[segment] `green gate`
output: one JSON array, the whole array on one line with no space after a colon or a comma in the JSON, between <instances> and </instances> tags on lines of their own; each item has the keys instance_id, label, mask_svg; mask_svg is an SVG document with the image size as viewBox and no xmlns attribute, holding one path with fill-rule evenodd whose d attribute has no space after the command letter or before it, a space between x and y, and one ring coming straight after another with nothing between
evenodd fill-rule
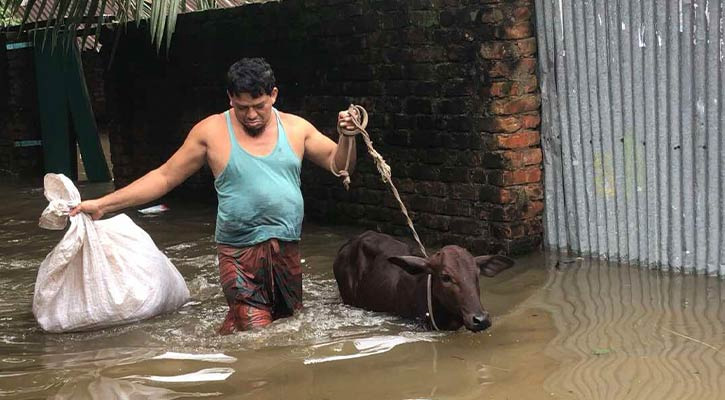
<instances>
[{"instance_id":1,"label":"green gate","mask_svg":"<svg viewBox=\"0 0 725 400\"><path fill-rule=\"evenodd\" d=\"M76 145L77 141L88 180L96 182L110 181L111 177L101 145L88 91L85 82L79 49L74 45L67 47L60 44L53 46L49 44L43 45L39 34L38 42L34 47L37 84L45 167L46 172L62 173L77 180Z\"/></svg>"}]
</instances>

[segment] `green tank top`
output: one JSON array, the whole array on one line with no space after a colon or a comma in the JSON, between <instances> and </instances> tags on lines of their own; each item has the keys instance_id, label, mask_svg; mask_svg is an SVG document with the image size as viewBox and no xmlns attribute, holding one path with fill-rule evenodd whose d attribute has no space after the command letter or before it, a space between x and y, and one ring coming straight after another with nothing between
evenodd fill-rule
<instances>
[{"instance_id":1,"label":"green tank top","mask_svg":"<svg viewBox=\"0 0 725 400\"><path fill-rule=\"evenodd\" d=\"M229 161L224 169L214 182L218 198L218 208L215 233L215 242L238 247L247 247L273 238L289 241L300 240L304 204L300 188L300 177L301 161L291 148L277 110L272 109L277 122L278 134L277 143L272 152L265 156L256 156L249 153L239 145L234 134L229 109L225 114L231 145Z\"/></svg>"}]
</instances>

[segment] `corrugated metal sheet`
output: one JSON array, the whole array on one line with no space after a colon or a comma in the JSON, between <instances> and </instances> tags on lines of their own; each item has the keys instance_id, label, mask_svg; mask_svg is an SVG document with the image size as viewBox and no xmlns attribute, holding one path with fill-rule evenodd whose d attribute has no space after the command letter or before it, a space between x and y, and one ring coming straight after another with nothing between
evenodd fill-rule
<instances>
[{"instance_id":1,"label":"corrugated metal sheet","mask_svg":"<svg viewBox=\"0 0 725 400\"><path fill-rule=\"evenodd\" d=\"M536 5L542 93L542 144L544 151L546 198L546 242L548 246L651 267L725 276L725 26L725 0L536 0Z\"/></svg>"}]
</instances>

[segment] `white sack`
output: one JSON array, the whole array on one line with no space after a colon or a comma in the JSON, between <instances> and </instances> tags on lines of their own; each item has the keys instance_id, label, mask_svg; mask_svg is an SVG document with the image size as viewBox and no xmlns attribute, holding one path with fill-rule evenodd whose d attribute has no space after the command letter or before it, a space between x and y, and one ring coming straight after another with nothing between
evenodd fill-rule
<instances>
[{"instance_id":1,"label":"white sack","mask_svg":"<svg viewBox=\"0 0 725 400\"><path fill-rule=\"evenodd\" d=\"M93 221L87 214L81 213L70 218L71 226L62 239L41 264L37 276L33 301L33 313L42 329L52 332L63 332L96 329L145 319L178 309L188 300L189 292L184 279L167 257L158 249L148 234L124 214L103 220ZM51 202L41 215L39 226L46 229L64 229L69 218L68 213L72 207L80 203L80 194L71 181L62 174L47 174L44 179L45 197Z\"/></svg>"}]
</instances>

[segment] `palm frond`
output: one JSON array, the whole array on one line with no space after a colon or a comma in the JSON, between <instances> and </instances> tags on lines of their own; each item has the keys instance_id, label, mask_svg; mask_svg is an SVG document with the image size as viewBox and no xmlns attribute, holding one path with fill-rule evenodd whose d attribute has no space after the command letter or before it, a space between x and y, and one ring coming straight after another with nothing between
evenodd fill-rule
<instances>
[{"instance_id":1,"label":"palm frond","mask_svg":"<svg viewBox=\"0 0 725 400\"><path fill-rule=\"evenodd\" d=\"M35 2L35 0L30 0L27 2L28 6L23 14L22 18L21 19L21 30L25 22L29 16L31 9ZM17 7L12 9L17 10Z\"/></svg>"},{"instance_id":2,"label":"palm frond","mask_svg":"<svg viewBox=\"0 0 725 400\"><path fill-rule=\"evenodd\" d=\"M174 32L178 13L176 10L179 10L180 0L170 0L169 9L170 10L168 20L167 31ZM166 46L168 50L171 46L171 35L167 34L166 37Z\"/></svg>"},{"instance_id":3,"label":"palm frond","mask_svg":"<svg viewBox=\"0 0 725 400\"><path fill-rule=\"evenodd\" d=\"M100 4L99 9L96 26L96 30L95 34L96 38L99 38L104 17L104 10L106 9L107 1L108 0L100 0ZM93 16L92 14L91 17Z\"/></svg>"},{"instance_id":4,"label":"palm frond","mask_svg":"<svg viewBox=\"0 0 725 400\"><path fill-rule=\"evenodd\" d=\"M0 31L12 26L19 33L43 34L43 44L49 43L54 48L60 44L69 46L69 42L76 39L74 32L83 31L77 34L83 38L81 40L84 44L94 25L96 37L100 33L101 25L107 22L106 16L113 15L118 23L122 25L135 20L138 24L141 20L148 19L152 42L158 50L165 41L165 47L170 48L172 35L176 27L177 14L190 11L201 11L219 7L232 7L255 2L264 2L269 0L121 0L0 0Z\"/></svg>"},{"instance_id":5,"label":"palm frond","mask_svg":"<svg viewBox=\"0 0 725 400\"><path fill-rule=\"evenodd\" d=\"M146 1L142 0L135 0L133 4L134 4L135 14L134 20L136 21L137 27L138 27L142 18L143 17L141 16L146 14L142 14L147 7Z\"/></svg>"},{"instance_id":6,"label":"palm frond","mask_svg":"<svg viewBox=\"0 0 725 400\"><path fill-rule=\"evenodd\" d=\"M88 23L84 23L83 28L83 33L81 37L80 46L81 49L85 48L87 43L88 38L90 34L91 29L88 29ZM95 15L98 8L98 0L92 0L89 6L87 15Z\"/></svg>"}]
</instances>

